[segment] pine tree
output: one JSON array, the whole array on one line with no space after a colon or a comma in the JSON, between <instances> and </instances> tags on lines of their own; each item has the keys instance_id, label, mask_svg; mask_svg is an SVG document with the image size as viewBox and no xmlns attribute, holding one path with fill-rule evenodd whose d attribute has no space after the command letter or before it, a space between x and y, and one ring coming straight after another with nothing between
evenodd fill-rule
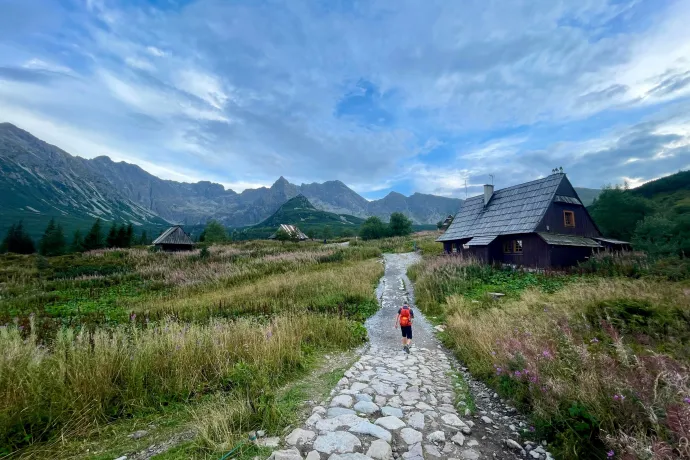
<instances>
[{"instance_id":1,"label":"pine tree","mask_svg":"<svg viewBox=\"0 0 690 460\"><path fill-rule=\"evenodd\" d=\"M127 243L127 239L126 228L124 224L119 227L117 231L116 242L115 247L121 248L128 247Z\"/></svg>"},{"instance_id":2,"label":"pine tree","mask_svg":"<svg viewBox=\"0 0 690 460\"><path fill-rule=\"evenodd\" d=\"M133 240L134 236L133 224L129 223L126 228L124 244L124 247L131 247L134 242Z\"/></svg>"},{"instance_id":3,"label":"pine tree","mask_svg":"<svg viewBox=\"0 0 690 460\"><path fill-rule=\"evenodd\" d=\"M30 254L35 252L35 246L33 241L30 237L24 230L22 220L18 223L11 226L6 235L0 247L0 252L9 252L21 254Z\"/></svg>"},{"instance_id":4,"label":"pine tree","mask_svg":"<svg viewBox=\"0 0 690 460\"><path fill-rule=\"evenodd\" d=\"M54 256L64 254L66 245L64 234L61 225L55 223L55 219L51 219L43 235L39 244L39 251L42 256Z\"/></svg>"},{"instance_id":5,"label":"pine tree","mask_svg":"<svg viewBox=\"0 0 690 460\"><path fill-rule=\"evenodd\" d=\"M104 243L103 238L101 231L101 221L99 217L95 222L90 230L85 237L83 241L83 247L86 251L95 249L99 249L104 247Z\"/></svg>"},{"instance_id":6,"label":"pine tree","mask_svg":"<svg viewBox=\"0 0 690 460\"><path fill-rule=\"evenodd\" d=\"M72 244L71 242L70 248L70 252L83 252L84 250L83 240L82 239L80 230L76 230L73 235Z\"/></svg>"},{"instance_id":7,"label":"pine tree","mask_svg":"<svg viewBox=\"0 0 690 460\"><path fill-rule=\"evenodd\" d=\"M108 234L106 238L106 247L111 248L117 247L118 229L117 224L113 221L109 230Z\"/></svg>"},{"instance_id":8,"label":"pine tree","mask_svg":"<svg viewBox=\"0 0 690 460\"><path fill-rule=\"evenodd\" d=\"M143 230L140 237L139 242L138 244L143 245L148 245L149 241L148 240L147 232L144 230Z\"/></svg>"}]
</instances>

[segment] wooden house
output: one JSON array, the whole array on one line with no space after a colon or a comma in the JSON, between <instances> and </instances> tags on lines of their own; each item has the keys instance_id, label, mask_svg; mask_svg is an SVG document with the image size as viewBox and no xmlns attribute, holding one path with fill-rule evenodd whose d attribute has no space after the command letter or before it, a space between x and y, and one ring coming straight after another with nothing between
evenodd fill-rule
<instances>
[{"instance_id":1,"label":"wooden house","mask_svg":"<svg viewBox=\"0 0 690 460\"><path fill-rule=\"evenodd\" d=\"M153 241L153 245L165 251L189 251L194 248L194 244L190 237L185 233L181 226L177 225L172 227L171 227L161 234L157 239Z\"/></svg>"},{"instance_id":2,"label":"wooden house","mask_svg":"<svg viewBox=\"0 0 690 460\"><path fill-rule=\"evenodd\" d=\"M296 236L299 241L303 241L309 239L307 235L300 231L300 230L296 225L281 224L277 232L269 237L269 239L276 239L278 231L282 230L286 232L292 239Z\"/></svg>"},{"instance_id":3,"label":"wooden house","mask_svg":"<svg viewBox=\"0 0 690 460\"><path fill-rule=\"evenodd\" d=\"M596 250L623 250L629 248L629 243L604 238L564 173L557 173L541 179L495 191L492 185L484 185L484 194L467 199L448 229L437 241L444 243L444 252L468 255L487 263L501 263L519 266L544 268L572 266L586 259Z\"/></svg>"},{"instance_id":4,"label":"wooden house","mask_svg":"<svg viewBox=\"0 0 690 460\"><path fill-rule=\"evenodd\" d=\"M450 226L454 218L454 216L452 215L448 215L442 223L439 229L443 231L446 231Z\"/></svg>"}]
</instances>

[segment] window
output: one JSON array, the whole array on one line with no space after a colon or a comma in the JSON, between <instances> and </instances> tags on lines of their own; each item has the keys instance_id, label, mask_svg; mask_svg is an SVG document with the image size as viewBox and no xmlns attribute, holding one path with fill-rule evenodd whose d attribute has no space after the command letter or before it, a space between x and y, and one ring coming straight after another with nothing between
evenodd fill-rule
<instances>
[{"instance_id":1,"label":"window","mask_svg":"<svg viewBox=\"0 0 690 460\"><path fill-rule=\"evenodd\" d=\"M508 241L503 241L503 252L507 254L522 254L523 250L522 240L512 240Z\"/></svg>"},{"instance_id":2,"label":"window","mask_svg":"<svg viewBox=\"0 0 690 460\"><path fill-rule=\"evenodd\" d=\"M575 215L573 211L564 211L564 226L567 227L575 227Z\"/></svg>"}]
</instances>

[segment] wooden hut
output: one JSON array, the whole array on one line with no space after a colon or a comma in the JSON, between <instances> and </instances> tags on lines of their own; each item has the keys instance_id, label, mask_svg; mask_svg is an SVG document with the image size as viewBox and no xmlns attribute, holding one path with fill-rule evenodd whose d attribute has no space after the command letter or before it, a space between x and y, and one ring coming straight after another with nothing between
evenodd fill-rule
<instances>
[{"instance_id":1,"label":"wooden hut","mask_svg":"<svg viewBox=\"0 0 690 460\"><path fill-rule=\"evenodd\" d=\"M178 225L171 227L161 234L152 244L165 251L189 251L193 249L194 244L190 237L185 233L181 226Z\"/></svg>"},{"instance_id":2,"label":"wooden hut","mask_svg":"<svg viewBox=\"0 0 690 460\"><path fill-rule=\"evenodd\" d=\"M556 173L542 179L495 191L491 185L484 185L484 194L467 199L448 229L437 241L442 242L446 253L466 254L488 263L502 263L520 266L543 268L572 266L588 258L593 251L608 249L614 242L607 243L564 173ZM630 243L615 241L616 248L624 248Z\"/></svg>"},{"instance_id":3,"label":"wooden hut","mask_svg":"<svg viewBox=\"0 0 690 460\"><path fill-rule=\"evenodd\" d=\"M269 237L269 239L276 239L278 233L281 229L287 233L292 239L296 236L299 241L304 241L308 239L308 236L301 232L299 228L295 225L281 224L278 230L274 234Z\"/></svg>"}]
</instances>

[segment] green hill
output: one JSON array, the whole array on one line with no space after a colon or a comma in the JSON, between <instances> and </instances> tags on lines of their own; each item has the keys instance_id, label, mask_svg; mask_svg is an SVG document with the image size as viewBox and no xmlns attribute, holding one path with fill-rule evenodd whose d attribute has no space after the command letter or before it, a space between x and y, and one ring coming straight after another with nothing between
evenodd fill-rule
<instances>
[{"instance_id":1,"label":"green hill","mask_svg":"<svg viewBox=\"0 0 690 460\"><path fill-rule=\"evenodd\" d=\"M650 254L663 255L690 255L690 171L682 171L675 174L655 180L634 189L627 189L619 186L606 188L589 208L591 215L605 236L631 241L635 249L644 250Z\"/></svg>"},{"instance_id":2,"label":"green hill","mask_svg":"<svg viewBox=\"0 0 690 460\"><path fill-rule=\"evenodd\" d=\"M275 232L281 224L295 225L303 232L307 234L314 232L317 236L321 235L324 227L329 226L333 235L342 235L347 229L355 235L364 219L350 215L333 213L316 209L304 195L298 195L284 203L277 211L265 220L254 226L242 229L238 232L241 239L249 239L266 238Z\"/></svg>"},{"instance_id":3,"label":"green hill","mask_svg":"<svg viewBox=\"0 0 690 460\"><path fill-rule=\"evenodd\" d=\"M596 189L575 187L575 189L582 202L584 206L588 206L592 204L602 191L601 189Z\"/></svg>"}]
</instances>

